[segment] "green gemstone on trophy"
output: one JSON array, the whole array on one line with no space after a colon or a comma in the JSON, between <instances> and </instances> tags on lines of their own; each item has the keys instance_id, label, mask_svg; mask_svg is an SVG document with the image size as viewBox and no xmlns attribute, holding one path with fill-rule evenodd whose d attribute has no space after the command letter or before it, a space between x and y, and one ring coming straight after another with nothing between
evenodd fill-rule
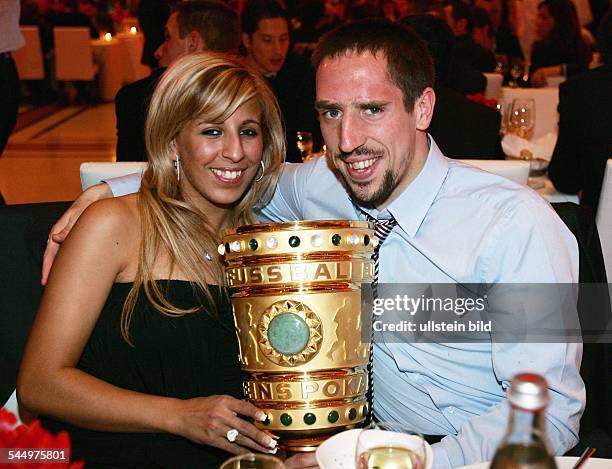
<instances>
[{"instance_id":1,"label":"green gemstone on trophy","mask_svg":"<svg viewBox=\"0 0 612 469\"><path fill-rule=\"evenodd\" d=\"M365 235L364 238L364 245L367 246L369 245L370 241L370 237L367 235Z\"/></svg>"},{"instance_id":2,"label":"green gemstone on trophy","mask_svg":"<svg viewBox=\"0 0 612 469\"><path fill-rule=\"evenodd\" d=\"M299 353L304 350L308 343L310 338L310 329L306 322L299 315L292 313L283 313L273 318L268 327L267 339L274 350L281 354L290 356Z\"/></svg>"},{"instance_id":3,"label":"green gemstone on trophy","mask_svg":"<svg viewBox=\"0 0 612 469\"><path fill-rule=\"evenodd\" d=\"M306 413L304 416L304 421L307 425L311 425L315 423L316 422L316 418L315 414L311 413Z\"/></svg>"},{"instance_id":4,"label":"green gemstone on trophy","mask_svg":"<svg viewBox=\"0 0 612 469\"><path fill-rule=\"evenodd\" d=\"M281 415L280 419L281 423L285 426L287 426L291 425L292 421L292 417L288 414L285 413Z\"/></svg>"},{"instance_id":5,"label":"green gemstone on trophy","mask_svg":"<svg viewBox=\"0 0 612 469\"><path fill-rule=\"evenodd\" d=\"M291 236L289 239L289 245L294 248L298 247L300 244L300 238L296 236Z\"/></svg>"},{"instance_id":6,"label":"green gemstone on trophy","mask_svg":"<svg viewBox=\"0 0 612 469\"><path fill-rule=\"evenodd\" d=\"M357 416L357 410L355 408L351 408L349 411L348 416L350 420L354 420Z\"/></svg>"},{"instance_id":7,"label":"green gemstone on trophy","mask_svg":"<svg viewBox=\"0 0 612 469\"><path fill-rule=\"evenodd\" d=\"M367 405L364 405L362 408L362 417L364 417L364 419L367 415Z\"/></svg>"},{"instance_id":8,"label":"green gemstone on trophy","mask_svg":"<svg viewBox=\"0 0 612 469\"><path fill-rule=\"evenodd\" d=\"M334 411L329 412L328 417L328 421L331 423L335 423L337 422L339 418L339 414L337 411L333 410Z\"/></svg>"},{"instance_id":9,"label":"green gemstone on trophy","mask_svg":"<svg viewBox=\"0 0 612 469\"><path fill-rule=\"evenodd\" d=\"M338 234L334 234L332 237L332 242L335 246L339 246L341 242L342 237Z\"/></svg>"},{"instance_id":10,"label":"green gemstone on trophy","mask_svg":"<svg viewBox=\"0 0 612 469\"><path fill-rule=\"evenodd\" d=\"M248 243L249 248L253 251L256 251L258 248L258 243L256 239L250 239Z\"/></svg>"}]
</instances>

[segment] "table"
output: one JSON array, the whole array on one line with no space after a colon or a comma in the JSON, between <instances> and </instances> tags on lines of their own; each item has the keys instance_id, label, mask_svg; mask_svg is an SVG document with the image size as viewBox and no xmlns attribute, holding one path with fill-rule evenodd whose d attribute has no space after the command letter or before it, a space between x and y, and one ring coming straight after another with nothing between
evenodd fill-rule
<instances>
[{"instance_id":1,"label":"table","mask_svg":"<svg viewBox=\"0 0 612 469\"><path fill-rule=\"evenodd\" d=\"M533 99L535 103L535 124L533 134L533 140L550 133L558 133L558 117L557 108L559 99L558 94L558 88L518 88L502 87L499 97L500 100L508 101L510 103L515 99Z\"/></svg>"},{"instance_id":2,"label":"table","mask_svg":"<svg viewBox=\"0 0 612 469\"><path fill-rule=\"evenodd\" d=\"M110 42L103 39L93 40L91 42L94 62L99 65L99 72L98 77L101 100L108 101L113 101L116 94L123 84L122 59L121 42L114 37Z\"/></svg>"},{"instance_id":3,"label":"table","mask_svg":"<svg viewBox=\"0 0 612 469\"><path fill-rule=\"evenodd\" d=\"M579 203L579 199L578 195L574 194L568 194L557 191L556 189L548 177L544 177L540 178L530 178L530 183L534 182L543 184L543 187L534 187L534 190L551 203L562 202L572 202L577 204Z\"/></svg>"},{"instance_id":4,"label":"table","mask_svg":"<svg viewBox=\"0 0 612 469\"><path fill-rule=\"evenodd\" d=\"M608 469L612 468L612 460L599 458L590 458L583 467L586 469ZM555 457L555 461L557 465L558 469L571 469L579 457L569 457L563 456L561 457ZM482 463L464 466L458 469L489 469L490 462L485 463Z\"/></svg>"}]
</instances>

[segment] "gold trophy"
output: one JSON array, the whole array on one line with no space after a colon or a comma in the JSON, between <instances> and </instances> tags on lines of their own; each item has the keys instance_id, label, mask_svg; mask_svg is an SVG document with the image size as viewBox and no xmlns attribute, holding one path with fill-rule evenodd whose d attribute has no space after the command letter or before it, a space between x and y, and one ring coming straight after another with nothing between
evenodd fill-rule
<instances>
[{"instance_id":1,"label":"gold trophy","mask_svg":"<svg viewBox=\"0 0 612 469\"><path fill-rule=\"evenodd\" d=\"M374 264L370 258L376 242L372 223L360 221L302 221L296 222L250 225L227 230L218 252L225 256L227 284L232 288L232 301L242 369L246 374L244 386L246 398L265 411L268 417L266 421L256 425L279 436L282 445L291 452L312 451L328 436L362 423L369 411L370 406L366 399L368 384L367 366L370 358L371 320L369 311L362 313L361 284L371 284Z\"/></svg>"}]
</instances>

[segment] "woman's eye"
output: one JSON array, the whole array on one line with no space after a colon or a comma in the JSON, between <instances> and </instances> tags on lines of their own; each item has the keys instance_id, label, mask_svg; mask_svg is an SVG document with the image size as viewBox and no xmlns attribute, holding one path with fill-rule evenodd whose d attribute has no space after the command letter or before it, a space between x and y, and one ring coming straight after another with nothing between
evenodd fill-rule
<instances>
[{"instance_id":1,"label":"woman's eye","mask_svg":"<svg viewBox=\"0 0 612 469\"><path fill-rule=\"evenodd\" d=\"M221 131L218 129L214 128L210 128L208 129L204 129L202 132L203 135L210 136L217 136L221 135Z\"/></svg>"},{"instance_id":2,"label":"woman's eye","mask_svg":"<svg viewBox=\"0 0 612 469\"><path fill-rule=\"evenodd\" d=\"M254 137L258 135L258 134L257 130L249 128L247 129L243 129L241 132L242 135L250 137Z\"/></svg>"}]
</instances>

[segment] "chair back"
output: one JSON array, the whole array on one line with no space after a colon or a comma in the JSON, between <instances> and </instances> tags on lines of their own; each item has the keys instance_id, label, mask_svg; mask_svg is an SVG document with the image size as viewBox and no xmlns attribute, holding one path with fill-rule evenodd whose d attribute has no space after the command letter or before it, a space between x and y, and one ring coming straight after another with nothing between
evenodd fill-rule
<instances>
[{"instance_id":1,"label":"chair back","mask_svg":"<svg viewBox=\"0 0 612 469\"><path fill-rule=\"evenodd\" d=\"M462 159L461 161L491 173L504 177L522 185L527 185L530 166L528 161L512 160L493 160L471 159Z\"/></svg>"},{"instance_id":2,"label":"chair back","mask_svg":"<svg viewBox=\"0 0 612 469\"><path fill-rule=\"evenodd\" d=\"M20 30L25 40L25 46L13 52L13 57L15 61L20 80L41 80L45 78L45 74L39 28L36 26L20 26Z\"/></svg>"},{"instance_id":3,"label":"chair back","mask_svg":"<svg viewBox=\"0 0 612 469\"><path fill-rule=\"evenodd\" d=\"M56 75L57 81L92 81L96 73L96 67L94 66L92 49L90 37L90 30L86 27L53 27Z\"/></svg>"},{"instance_id":4,"label":"chair back","mask_svg":"<svg viewBox=\"0 0 612 469\"><path fill-rule=\"evenodd\" d=\"M605 267L609 279L612 275L612 159L608 159L605 170L596 218L596 222L600 237L604 259Z\"/></svg>"},{"instance_id":5,"label":"chair back","mask_svg":"<svg viewBox=\"0 0 612 469\"><path fill-rule=\"evenodd\" d=\"M485 99L498 99L501 90L503 79L503 75L498 73L483 73L487 81L485 92Z\"/></svg>"},{"instance_id":6,"label":"chair back","mask_svg":"<svg viewBox=\"0 0 612 469\"><path fill-rule=\"evenodd\" d=\"M87 162L80 165L80 173L82 188L84 190L91 186L99 183L104 180L125 175L144 172L148 164L147 162Z\"/></svg>"}]
</instances>

